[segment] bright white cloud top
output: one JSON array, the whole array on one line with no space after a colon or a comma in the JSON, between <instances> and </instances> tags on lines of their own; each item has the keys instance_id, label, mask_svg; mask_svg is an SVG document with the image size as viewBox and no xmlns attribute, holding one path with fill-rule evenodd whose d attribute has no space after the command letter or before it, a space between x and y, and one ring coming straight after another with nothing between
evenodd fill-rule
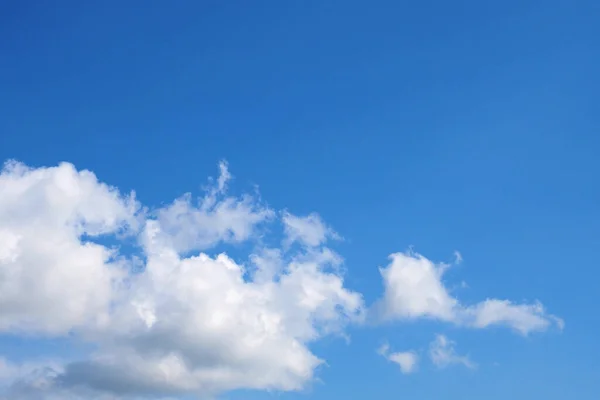
<instances>
[{"instance_id":1,"label":"bright white cloud top","mask_svg":"<svg viewBox=\"0 0 600 400\"><path fill-rule=\"evenodd\" d=\"M8 388L10 399L92 398L106 394L117 397L191 394L210 395L243 388L289 391L302 389L314 379L315 369L325 361L309 349L309 345L327 335L342 334L349 323L361 324L366 310L362 295L346 287L340 266L342 257L326 246L327 239L339 236L316 215L296 216L288 212L275 212L251 195L229 196L226 189L231 176L226 163L220 163L220 175L197 202L189 193L160 209L148 210L137 201L134 194L125 194L99 181L91 171L79 171L67 162L51 168L30 168L18 162L8 162L0 174L0 333L49 337L67 336L92 345L95 350L84 359L19 364L0 359L0 383ZM417 254L393 254L391 265L381 270L386 290L379 308L385 317L393 319L428 317L478 328L499 324L507 325L523 333L546 329L558 319L546 313L540 303L519 304L493 299L471 306L462 306L443 285L442 276L446 266L436 264ZM271 247L254 240L254 250L242 260L235 260L226 255L205 253L223 243L239 243L260 238L262 225L276 221L280 214L285 236L280 245ZM380 353L407 373L415 370L419 358L414 352L390 353L387 348ZM432 360L441 365L459 361L448 341L438 338L431 351ZM134 239L138 247L136 254L120 251L119 242Z\"/></svg>"}]
</instances>

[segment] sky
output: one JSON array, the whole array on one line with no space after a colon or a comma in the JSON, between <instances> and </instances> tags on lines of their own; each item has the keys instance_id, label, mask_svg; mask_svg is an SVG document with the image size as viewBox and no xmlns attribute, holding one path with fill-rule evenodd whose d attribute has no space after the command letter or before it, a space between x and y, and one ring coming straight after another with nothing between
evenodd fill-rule
<instances>
[{"instance_id":1,"label":"sky","mask_svg":"<svg viewBox=\"0 0 600 400\"><path fill-rule=\"evenodd\" d=\"M449 399L596 399L600 390L600 325L597 253L600 243L600 111L597 97L600 87L600 9L596 1L310 1L180 1L28 2L0 0L0 273L0 400L228 399L251 400L444 398Z\"/></svg>"}]
</instances>

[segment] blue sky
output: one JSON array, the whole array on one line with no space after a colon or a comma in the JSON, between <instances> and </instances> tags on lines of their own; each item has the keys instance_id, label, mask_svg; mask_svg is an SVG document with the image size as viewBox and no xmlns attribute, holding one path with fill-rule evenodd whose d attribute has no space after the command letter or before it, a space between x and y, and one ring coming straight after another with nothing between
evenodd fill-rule
<instances>
[{"instance_id":1,"label":"blue sky","mask_svg":"<svg viewBox=\"0 0 600 400\"><path fill-rule=\"evenodd\" d=\"M176 356L195 350L204 355L184 373L221 366L238 371L272 371L263 387L247 389L261 379L169 378L161 388L181 399L209 393L225 399L435 398L462 399L595 399L600 392L598 267L600 139L598 117L600 12L594 1L550 1L484 2L301 1L213 2L106 1L99 4L0 1L0 161L18 160L20 167L6 167L0 179L0 383L9 399L60 396L150 396L152 385L124 382L135 389L125 393L105 375L134 364L92 364L122 349L97 337L108 335L150 365L157 360L140 344L176 311L188 316L177 323L195 339L185 347L173 326L163 347ZM159 272L144 280L159 245L143 242L154 224L161 232L160 241L183 260L203 252L214 258L222 250L249 269L251 256L276 248L291 286L268 298L264 311L250 299L251 309L231 308L231 315L278 315L283 338L298 340L305 352L327 362L303 377L287 363L251 351L245 360L215 352L207 362L203 337L213 331L190 321L223 299L219 288L178 298L176 288L192 279L181 268L167 286ZM309 264L329 251L345 260L312 276L315 284L326 275L343 282L343 292L323 292L323 307L307 312L292 296L296 276L288 270L299 258ZM141 277L127 289L96 289L116 268L133 269L132 255L141 256ZM147 302L171 306L153 312L159 323L142 332L129 312L142 293ZM112 266L92 255L87 265L79 252L88 239L105 249L119 246L124 265ZM43 362L58 371L47 386L22 389ZM227 208L204 210L194 202L172 203L188 192ZM476 307L487 299L510 300L511 307L495 312ZM116 303L103 328L88 320L104 312L103 301ZM438 335L443 335L445 364L430 356ZM417 357L413 369L392 360L396 352ZM273 353L291 351L280 338L264 347ZM64 252L55 255L42 244L59 237ZM118 197L84 173L84 169L122 192ZM396 279L385 280L378 267L396 270ZM134 190L138 204L132 206L123 196ZM239 332L230 330L232 347L242 340ZM532 329L526 336L516 331L519 322ZM533 307L538 299L545 310L517 307ZM390 350L377 353L386 342Z\"/></svg>"}]
</instances>

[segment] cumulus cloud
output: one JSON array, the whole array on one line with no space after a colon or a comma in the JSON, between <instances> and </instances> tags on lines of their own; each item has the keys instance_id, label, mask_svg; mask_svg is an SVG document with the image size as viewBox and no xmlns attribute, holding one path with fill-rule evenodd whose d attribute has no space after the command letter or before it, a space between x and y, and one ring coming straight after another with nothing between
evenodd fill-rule
<instances>
[{"instance_id":1,"label":"cumulus cloud","mask_svg":"<svg viewBox=\"0 0 600 400\"><path fill-rule=\"evenodd\" d=\"M113 249L94 243L90 239L117 232L135 231L138 227L137 215L140 209L133 194L123 196L116 189L99 182L93 173L86 171L76 171L72 165L64 163L52 168L31 169L22 164L11 162L6 164L0 175L0 332L18 332L60 334L79 326L93 324L104 319L115 288L125 275L126 269L124 262Z\"/></svg>"},{"instance_id":2,"label":"cumulus cloud","mask_svg":"<svg viewBox=\"0 0 600 400\"><path fill-rule=\"evenodd\" d=\"M103 338L104 351L88 361L67 366L62 381L71 385L85 384L97 389L126 394L130 392L171 394L187 392L213 393L241 388L284 390L299 390L312 379L314 370L323 361L309 351L306 345L328 333L340 332L346 322L358 316L362 307L361 296L344 288L341 277L327 270L330 261L326 258L300 257L289 261L277 280L249 281L244 279L245 268L223 254L213 257L204 254L182 259L171 249L153 241L156 226L150 223L148 259L145 272L132 280L128 297L113 315L113 323L100 333Z\"/></svg>"},{"instance_id":3,"label":"cumulus cloud","mask_svg":"<svg viewBox=\"0 0 600 400\"><path fill-rule=\"evenodd\" d=\"M317 368L326 362L310 350L310 345L328 335L344 336L348 323L362 323L366 312L362 296L345 285L341 258L326 242L340 236L315 213L303 217L270 209L255 195L230 196L227 189L232 178L226 162L219 163L219 174L196 200L190 193L156 210L142 206L132 193L124 193L100 181L91 171L79 170L67 162L53 167L31 168L19 162L8 162L0 172L0 334L64 337L86 344L94 350L76 360L20 363L0 359L0 399L23 400L148 398L187 395L210 396L236 389L291 391L302 389L314 379ZM472 327L506 324L523 333L545 329L553 322L560 325L562 321L547 314L540 303L519 304L493 299L469 306L460 305L441 282L447 265L435 264L420 255L397 253L382 271L386 290L378 308L384 318L397 319L427 317ZM419 362L416 352L390 352L387 347L379 352L406 373L413 372ZM250 242L251 253L237 258L214 250L220 244ZM437 341L436 360L455 360L451 345ZM271 242L263 237L278 216L284 231Z\"/></svg>"},{"instance_id":4,"label":"cumulus cloud","mask_svg":"<svg viewBox=\"0 0 600 400\"><path fill-rule=\"evenodd\" d=\"M374 308L377 317L386 320L397 320L423 318L433 319L475 328L484 328L494 325L502 325L507 326L525 335L531 332L547 330L553 324L562 329L563 320L547 313L540 301L529 304L517 304L507 300L489 299L473 305L465 306L450 293L443 281L443 277L450 265L442 263L437 264L419 254L407 252L391 254L389 266L380 269L384 285L384 296Z\"/></svg>"},{"instance_id":5,"label":"cumulus cloud","mask_svg":"<svg viewBox=\"0 0 600 400\"><path fill-rule=\"evenodd\" d=\"M311 240L301 240L302 246L292 251L261 246L246 260L237 261L224 254L187 254L194 250L207 250L218 244L251 240L258 224L268 221L275 214L252 196L231 197L225 193L230 176L226 163L220 163L220 176L195 205L189 195L151 213L145 212L133 195L121 195L118 190L98 181L94 174L65 163L55 167L33 169L12 161L2 170L0 182L0 332L48 335L66 335L94 345L94 352L81 360L36 368L35 372L2 361L0 373L6 380L19 378L10 387L10 399L107 398L166 396L194 393L208 396L233 389L299 390L312 380L317 367L325 362L309 350L309 344L329 334L342 334L347 323L362 319L364 307L361 295L345 287L339 264L343 260L320 239L317 248ZM136 235L143 267L134 271L138 265L131 254L121 254L118 244L124 234Z\"/></svg>"},{"instance_id":6,"label":"cumulus cloud","mask_svg":"<svg viewBox=\"0 0 600 400\"><path fill-rule=\"evenodd\" d=\"M419 359L417 353L413 351L399 352L391 352L390 349L389 344L385 343L378 349L378 353L389 361L394 363L398 365L400 369L403 374L410 374L416 370Z\"/></svg>"},{"instance_id":7,"label":"cumulus cloud","mask_svg":"<svg viewBox=\"0 0 600 400\"><path fill-rule=\"evenodd\" d=\"M458 355L455 349L456 343L445 336L440 334L438 334L430 344L429 353L430 358L433 364L439 368L444 368L454 364L458 364L463 365L468 368L473 369L477 367L475 363L471 361L469 357Z\"/></svg>"}]
</instances>

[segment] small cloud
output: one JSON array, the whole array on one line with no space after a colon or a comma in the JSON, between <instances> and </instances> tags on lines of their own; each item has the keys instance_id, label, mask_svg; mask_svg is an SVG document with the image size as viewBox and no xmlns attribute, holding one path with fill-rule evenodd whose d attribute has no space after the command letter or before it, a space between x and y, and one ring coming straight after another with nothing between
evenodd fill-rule
<instances>
[{"instance_id":1,"label":"small cloud","mask_svg":"<svg viewBox=\"0 0 600 400\"><path fill-rule=\"evenodd\" d=\"M226 189L226 186L229 180L231 180L232 176L229 171L228 169L228 165L227 161L223 160L219 162L219 168L220 174L217 181L217 188L219 192L219 193L223 193Z\"/></svg>"},{"instance_id":2,"label":"small cloud","mask_svg":"<svg viewBox=\"0 0 600 400\"><path fill-rule=\"evenodd\" d=\"M455 264L459 264L462 263L463 259L463 258L460 252L458 251L454 251L454 255L455 259L454 262Z\"/></svg>"},{"instance_id":3,"label":"small cloud","mask_svg":"<svg viewBox=\"0 0 600 400\"><path fill-rule=\"evenodd\" d=\"M547 314L543 305L538 301L531 304L516 304L508 300L492 299L488 299L473 306L465 308L462 312L464 323L472 327L479 328L483 328L494 325L503 325L511 327L513 330L523 335L527 335L533 331L544 331L554 324L562 331L565 321L555 316Z\"/></svg>"},{"instance_id":4,"label":"small cloud","mask_svg":"<svg viewBox=\"0 0 600 400\"><path fill-rule=\"evenodd\" d=\"M443 263L436 263L409 249L408 252L391 254L389 266L380 269L384 284L384 292L383 297L372 310L376 313L375 318L391 320L426 318L433 319L471 328L486 328L492 326L506 326L524 335L537 331L545 331L554 325L561 329L565 325L563 320L548 313L540 302L518 304L507 300L492 298L470 305L462 304L451 292L444 281L444 275L450 265ZM460 253L455 252L456 264L462 260ZM462 282L461 286L466 288L466 283Z\"/></svg>"},{"instance_id":5,"label":"small cloud","mask_svg":"<svg viewBox=\"0 0 600 400\"><path fill-rule=\"evenodd\" d=\"M341 238L334 230L325 224L317 213L312 213L306 216L302 217L294 215L286 211L283 215L282 219L286 236L286 241L288 245L294 242L298 242L310 247L316 247L326 242L328 238L337 239Z\"/></svg>"},{"instance_id":6,"label":"small cloud","mask_svg":"<svg viewBox=\"0 0 600 400\"><path fill-rule=\"evenodd\" d=\"M415 351L397 352L390 352L389 344L385 343L377 350L378 354L384 357L388 360L398 365L400 369L403 374L409 374L415 371L418 363L418 356Z\"/></svg>"},{"instance_id":7,"label":"small cloud","mask_svg":"<svg viewBox=\"0 0 600 400\"><path fill-rule=\"evenodd\" d=\"M471 369L474 369L478 366L470 360L468 356L464 356L458 355L455 349L455 342L450 340L445 335L438 334L430 345L429 354L431 360L436 367L440 368L444 368L454 364L461 364Z\"/></svg>"}]
</instances>

